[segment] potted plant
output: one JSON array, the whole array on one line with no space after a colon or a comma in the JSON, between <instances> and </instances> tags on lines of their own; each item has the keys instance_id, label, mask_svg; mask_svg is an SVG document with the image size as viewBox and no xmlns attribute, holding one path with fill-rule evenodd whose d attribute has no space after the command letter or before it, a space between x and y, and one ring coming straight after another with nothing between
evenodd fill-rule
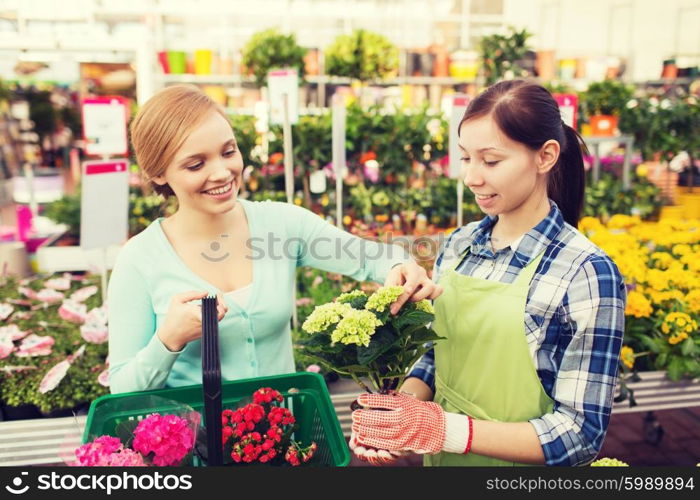
<instances>
[{"instance_id":1,"label":"potted plant","mask_svg":"<svg viewBox=\"0 0 700 500\"><path fill-rule=\"evenodd\" d=\"M590 123L593 135L611 136L617 132L619 116L633 96L633 91L631 87L621 82L609 79L601 82L592 82L581 97L582 108Z\"/></svg>"},{"instance_id":2,"label":"potted plant","mask_svg":"<svg viewBox=\"0 0 700 500\"><path fill-rule=\"evenodd\" d=\"M512 78L528 76L528 72L523 67L523 61L528 51L527 41L532 35L525 29L518 31L510 26L506 35L496 34L482 37L480 44L483 71L486 85L490 85L504 78Z\"/></svg>"},{"instance_id":3,"label":"potted plant","mask_svg":"<svg viewBox=\"0 0 700 500\"><path fill-rule=\"evenodd\" d=\"M242 50L242 62L254 76L258 87L265 86L268 73L271 69L289 67L297 69L301 79L305 73L305 65L304 58L306 50L298 45L294 34L286 35L281 33L276 29L272 28L254 34Z\"/></svg>"},{"instance_id":4,"label":"potted plant","mask_svg":"<svg viewBox=\"0 0 700 500\"><path fill-rule=\"evenodd\" d=\"M325 51L326 73L333 76L346 77L364 82L371 80L386 78L394 75L398 67L398 49L384 36L370 31L358 29L349 35L340 35L335 40Z\"/></svg>"}]
</instances>

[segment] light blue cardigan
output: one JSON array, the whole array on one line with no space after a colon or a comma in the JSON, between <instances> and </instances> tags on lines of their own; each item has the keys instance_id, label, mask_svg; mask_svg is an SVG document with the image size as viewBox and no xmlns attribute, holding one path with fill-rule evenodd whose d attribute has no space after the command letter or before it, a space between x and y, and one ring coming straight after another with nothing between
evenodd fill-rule
<instances>
[{"instance_id":1,"label":"light blue cardigan","mask_svg":"<svg viewBox=\"0 0 700 500\"><path fill-rule=\"evenodd\" d=\"M249 223L253 253L253 286L248 307L243 309L227 296L228 313L219 324L221 369L223 380L230 380L295 372L290 326L293 304L292 293L296 267L311 266L322 270L344 274L358 280L384 281L390 267L409 259L406 252L399 247L364 240L336 228L308 210L287 203L241 201ZM113 394L202 383L200 340L191 342L178 352L168 351L155 334L164 319L173 294L194 290L224 293L191 271L177 255L162 230L160 218L126 243L119 254L108 287L110 387Z\"/></svg>"}]
</instances>

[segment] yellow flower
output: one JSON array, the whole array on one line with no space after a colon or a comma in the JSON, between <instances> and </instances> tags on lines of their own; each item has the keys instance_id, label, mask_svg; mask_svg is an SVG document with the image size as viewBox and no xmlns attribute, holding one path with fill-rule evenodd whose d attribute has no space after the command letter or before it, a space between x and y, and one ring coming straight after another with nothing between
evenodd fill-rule
<instances>
[{"instance_id":1,"label":"yellow flower","mask_svg":"<svg viewBox=\"0 0 700 500\"><path fill-rule=\"evenodd\" d=\"M621 214L614 214L610 219L607 224L608 229L626 229L637 225L641 223L640 217L636 216L632 216Z\"/></svg>"},{"instance_id":2,"label":"yellow flower","mask_svg":"<svg viewBox=\"0 0 700 500\"><path fill-rule=\"evenodd\" d=\"M678 244L674 246L673 245L672 252L673 254L679 256L683 256L692 253L692 250L690 246L686 244Z\"/></svg>"},{"instance_id":3,"label":"yellow flower","mask_svg":"<svg viewBox=\"0 0 700 500\"><path fill-rule=\"evenodd\" d=\"M632 369L634 365L635 358L633 349L627 346L623 346L621 350L620 357L622 363L630 369Z\"/></svg>"},{"instance_id":4,"label":"yellow flower","mask_svg":"<svg viewBox=\"0 0 700 500\"><path fill-rule=\"evenodd\" d=\"M653 309L651 304L645 295L637 291L630 291L627 297L627 302L625 312L626 315L641 318L649 317L652 313Z\"/></svg>"},{"instance_id":5,"label":"yellow flower","mask_svg":"<svg viewBox=\"0 0 700 500\"><path fill-rule=\"evenodd\" d=\"M688 338L688 337L687 333L683 332L680 333L669 337L668 341L670 345L675 345L679 343Z\"/></svg>"},{"instance_id":6,"label":"yellow flower","mask_svg":"<svg viewBox=\"0 0 700 500\"><path fill-rule=\"evenodd\" d=\"M337 325L331 335L331 343L336 343L361 345L367 347L371 341L371 337L375 332L377 327L383 324L371 311L365 310L357 310L350 308L351 309L343 313L343 318Z\"/></svg>"},{"instance_id":7,"label":"yellow flower","mask_svg":"<svg viewBox=\"0 0 700 500\"><path fill-rule=\"evenodd\" d=\"M668 269L674 261L674 259L672 255L666 252L655 252L651 254L651 258L655 263L655 267L659 269Z\"/></svg>"},{"instance_id":8,"label":"yellow flower","mask_svg":"<svg viewBox=\"0 0 700 500\"><path fill-rule=\"evenodd\" d=\"M579 222L578 228L582 233L586 233L600 229L604 229L603 225L598 218L592 217L583 217Z\"/></svg>"},{"instance_id":9,"label":"yellow flower","mask_svg":"<svg viewBox=\"0 0 700 500\"><path fill-rule=\"evenodd\" d=\"M352 217L348 215L345 215L343 218L343 223L345 226L349 226L352 222Z\"/></svg>"},{"instance_id":10,"label":"yellow flower","mask_svg":"<svg viewBox=\"0 0 700 500\"><path fill-rule=\"evenodd\" d=\"M682 312L673 312L668 314L667 314L661 327L662 332L669 336L668 342L672 345L675 345L690 337L688 335L697 331L698 327L697 322L687 314Z\"/></svg>"}]
</instances>

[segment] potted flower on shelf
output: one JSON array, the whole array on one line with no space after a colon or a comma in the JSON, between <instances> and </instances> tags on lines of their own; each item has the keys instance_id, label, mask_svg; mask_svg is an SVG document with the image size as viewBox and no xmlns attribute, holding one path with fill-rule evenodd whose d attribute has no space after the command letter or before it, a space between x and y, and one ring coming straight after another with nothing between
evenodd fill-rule
<instances>
[{"instance_id":1,"label":"potted flower on shelf","mask_svg":"<svg viewBox=\"0 0 700 500\"><path fill-rule=\"evenodd\" d=\"M592 82L580 98L583 111L588 118L593 135L602 136L611 136L617 134L619 116L633 96L633 91L631 87L621 82L609 79L601 82Z\"/></svg>"},{"instance_id":2,"label":"potted flower on shelf","mask_svg":"<svg viewBox=\"0 0 700 500\"><path fill-rule=\"evenodd\" d=\"M298 45L294 34L287 35L280 33L275 27L254 34L242 50L242 63L254 77L258 87L266 86L267 74L272 69L289 67L297 69L299 76L303 79L305 72L305 60L306 50Z\"/></svg>"}]
</instances>

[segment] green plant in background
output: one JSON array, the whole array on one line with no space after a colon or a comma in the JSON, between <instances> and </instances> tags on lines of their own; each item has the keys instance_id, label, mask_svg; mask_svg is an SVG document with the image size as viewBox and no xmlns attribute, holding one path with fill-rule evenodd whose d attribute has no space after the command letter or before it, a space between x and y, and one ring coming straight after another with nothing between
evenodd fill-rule
<instances>
[{"instance_id":1,"label":"green plant in background","mask_svg":"<svg viewBox=\"0 0 700 500\"><path fill-rule=\"evenodd\" d=\"M586 187L584 209L584 216L607 218L615 214L638 215L643 218L648 218L658 214L662 205L661 190L645 178L641 177L636 178L631 188L627 190L623 189L621 181L614 175L610 173L603 173L599 181Z\"/></svg>"},{"instance_id":2,"label":"green plant in background","mask_svg":"<svg viewBox=\"0 0 700 500\"><path fill-rule=\"evenodd\" d=\"M620 115L627 105L634 93L633 87L616 80L609 79L599 82L595 82L591 83L586 91L580 95L582 109L586 119L594 115Z\"/></svg>"},{"instance_id":3,"label":"green plant in background","mask_svg":"<svg viewBox=\"0 0 700 500\"><path fill-rule=\"evenodd\" d=\"M533 35L525 29L519 31L510 26L506 35L496 34L482 37L480 44L482 63L486 85L490 85L506 77L518 77L527 76L527 72L519 66L518 61L522 60L528 51L527 41Z\"/></svg>"},{"instance_id":4,"label":"green plant in background","mask_svg":"<svg viewBox=\"0 0 700 500\"><path fill-rule=\"evenodd\" d=\"M51 335L55 341L50 355L18 358L12 354L0 361L0 400L7 406L35 405L44 413L71 408L84 403L89 403L98 397L108 393L108 389L98 382L98 377L102 371L106 369L107 343L99 344L88 343L82 338L79 325L62 319L57 313L60 303L45 307L33 307L14 305L15 309L27 314L27 318L15 319L11 315L9 321L20 329L40 336ZM39 392L39 384L50 369L68 356L76 352L82 345L87 345L84 354L72 363L65 377L56 388L43 394ZM0 279L0 296L4 299L27 299L18 292L19 283L13 276ZM70 290L65 292L66 296L80 288L90 285L99 286L100 277L89 277L84 282L72 281ZM103 301L99 292L85 301L88 310L99 307ZM34 290L42 289L46 280L57 276L47 276L32 280L28 286ZM28 368L17 370L9 369L14 366L23 366ZM38 305L39 301L30 300L33 306Z\"/></svg>"},{"instance_id":5,"label":"green plant in background","mask_svg":"<svg viewBox=\"0 0 700 500\"><path fill-rule=\"evenodd\" d=\"M156 218L173 214L177 207L176 197L170 197L167 201L161 196L154 193L144 195L140 188L131 186L129 196L129 237L134 236L143 230ZM57 200L46 205L42 214L56 223L67 225L67 234L78 239L80 235L81 203L80 185L74 194L66 195Z\"/></svg>"},{"instance_id":6,"label":"green plant in background","mask_svg":"<svg viewBox=\"0 0 700 500\"><path fill-rule=\"evenodd\" d=\"M339 35L325 51L326 73L333 76L345 77L365 81L386 78L392 75L398 68L399 53L397 47L382 35L366 30L359 29L348 35Z\"/></svg>"},{"instance_id":7,"label":"green plant in background","mask_svg":"<svg viewBox=\"0 0 700 500\"><path fill-rule=\"evenodd\" d=\"M623 133L632 134L635 139L635 144L640 150L645 160L652 160L659 153L663 159L669 160L681 151L687 151L691 158L700 158L700 136L697 132L700 128L700 105L696 97L687 95L666 97L652 94L636 96L628 101L620 116L619 128Z\"/></svg>"},{"instance_id":8,"label":"green plant in background","mask_svg":"<svg viewBox=\"0 0 700 500\"><path fill-rule=\"evenodd\" d=\"M300 78L304 77L305 71L304 58L306 50L298 45L294 34L284 35L274 28L255 33L242 49L242 62L253 73L256 83L259 87L265 86L268 72L272 69L277 68L292 67L298 70Z\"/></svg>"},{"instance_id":9,"label":"green plant in background","mask_svg":"<svg viewBox=\"0 0 700 500\"><path fill-rule=\"evenodd\" d=\"M244 165L252 165L255 167L261 167L262 163L260 158L253 154L258 143L258 134L255 128L255 117L251 115L234 114L229 116L229 118L237 143L243 157Z\"/></svg>"}]
</instances>

